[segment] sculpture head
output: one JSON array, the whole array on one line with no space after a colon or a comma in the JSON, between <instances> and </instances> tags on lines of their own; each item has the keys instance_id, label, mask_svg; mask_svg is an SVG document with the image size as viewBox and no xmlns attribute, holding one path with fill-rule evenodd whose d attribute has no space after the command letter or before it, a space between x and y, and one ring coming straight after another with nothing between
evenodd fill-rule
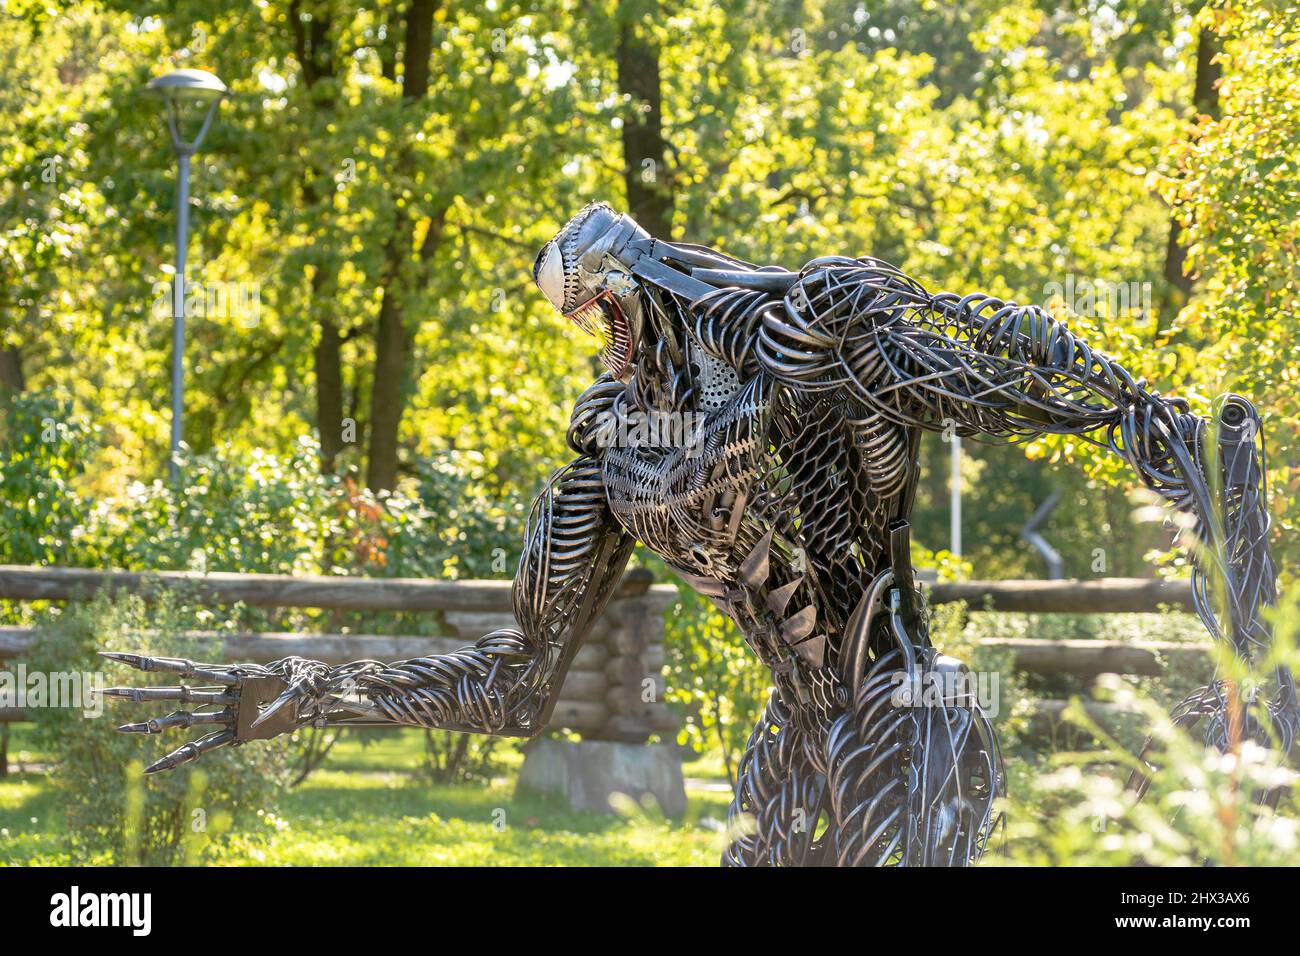
<instances>
[{"instance_id":1,"label":"sculpture head","mask_svg":"<svg viewBox=\"0 0 1300 956\"><path fill-rule=\"evenodd\" d=\"M555 308L601 344L603 362L616 378L626 374L642 329L642 304L640 284L632 274L627 261L619 257L629 241L650 237L630 216L618 214L606 203L594 202L587 205L563 227L557 235L543 246L534 264L533 279Z\"/></svg>"}]
</instances>

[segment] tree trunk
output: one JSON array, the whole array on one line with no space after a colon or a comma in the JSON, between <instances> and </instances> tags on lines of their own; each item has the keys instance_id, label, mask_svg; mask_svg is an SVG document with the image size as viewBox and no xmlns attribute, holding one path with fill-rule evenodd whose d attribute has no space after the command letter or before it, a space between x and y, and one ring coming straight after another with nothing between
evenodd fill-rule
<instances>
[{"instance_id":1,"label":"tree trunk","mask_svg":"<svg viewBox=\"0 0 1300 956\"><path fill-rule=\"evenodd\" d=\"M1221 64L1214 60L1221 51L1221 40L1212 29L1202 28L1198 39L1196 72L1193 101L1197 112L1215 119L1219 118L1219 97L1218 86L1222 76Z\"/></svg>"},{"instance_id":2,"label":"tree trunk","mask_svg":"<svg viewBox=\"0 0 1300 956\"><path fill-rule=\"evenodd\" d=\"M398 39L402 24L402 10L398 7L394 7L389 11L385 23L385 35L383 44L379 48L378 53L381 66L381 74L385 79L396 82L397 76L397 65L399 56Z\"/></svg>"},{"instance_id":3,"label":"tree trunk","mask_svg":"<svg viewBox=\"0 0 1300 956\"><path fill-rule=\"evenodd\" d=\"M387 250L385 276L375 335L376 354L370 407L367 483L372 490L392 490L396 485L398 466L398 436L403 410L410 336L405 324L405 300L419 276L413 276L408 261L415 232L414 224L405 212L399 212L394 233ZM428 91L434 15L441 0L413 0L407 13L403 61L403 99L408 103L425 98ZM422 268L433 255L441 235L441 226L431 223L418 257ZM399 172L410 154L404 150L398 157Z\"/></svg>"},{"instance_id":4,"label":"tree trunk","mask_svg":"<svg viewBox=\"0 0 1300 956\"><path fill-rule=\"evenodd\" d=\"M318 338L315 350L317 424L320 444L320 463L322 472L333 472L338 455L343 451L343 387L341 353L341 335L333 315L326 309L321 312L318 322ZM313 277L313 299L316 295L317 279Z\"/></svg>"},{"instance_id":5,"label":"tree trunk","mask_svg":"<svg viewBox=\"0 0 1300 956\"><path fill-rule=\"evenodd\" d=\"M0 385L11 394L18 394L25 390L25 377L22 366L21 353L15 348L2 348L0 352Z\"/></svg>"},{"instance_id":6,"label":"tree trunk","mask_svg":"<svg viewBox=\"0 0 1300 956\"><path fill-rule=\"evenodd\" d=\"M376 327L375 344L376 352L370 410L367 484L373 490L391 490L396 486L398 456L398 432L401 418L406 360L407 338L402 311L397 304L394 286L400 281L394 278L384 292Z\"/></svg>"},{"instance_id":7,"label":"tree trunk","mask_svg":"<svg viewBox=\"0 0 1300 956\"><path fill-rule=\"evenodd\" d=\"M618 90L631 98L632 115L625 117L621 133L624 156L624 175L629 214L653 236L670 240L672 233L673 193L666 161L667 147L663 131L659 51L640 24L657 22L658 0L621 0L618 10L618 36L616 54Z\"/></svg>"},{"instance_id":8,"label":"tree trunk","mask_svg":"<svg viewBox=\"0 0 1300 956\"><path fill-rule=\"evenodd\" d=\"M331 473L342 449L342 403L343 389L340 335L330 295L332 279L318 264L311 277L308 313L316 320L317 340L314 351L316 422L320 445L320 466L322 472ZM331 18L317 11L310 21L303 21L299 0L294 0L289 9L295 56L298 60L313 109L328 113L334 109L334 98L327 88L318 87L318 81L335 77L336 63L331 38ZM313 209L322 201L317 182L327 174L316 164L309 161L303 173L301 186L304 208ZM313 244L321 241L319 228L313 235Z\"/></svg>"},{"instance_id":9,"label":"tree trunk","mask_svg":"<svg viewBox=\"0 0 1300 956\"><path fill-rule=\"evenodd\" d=\"M1221 78L1221 66L1214 59L1221 49L1220 40L1211 28L1203 27L1198 38L1193 99L1193 104L1197 114L1217 119L1219 115L1219 103L1218 84ZM1182 241L1182 229L1175 216L1171 216L1164 268L1164 276L1171 289L1171 305L1179 309L1191 295L1193 284L1192 279L1185 273L1187 250Z\"/></svg>"}]
</instances>

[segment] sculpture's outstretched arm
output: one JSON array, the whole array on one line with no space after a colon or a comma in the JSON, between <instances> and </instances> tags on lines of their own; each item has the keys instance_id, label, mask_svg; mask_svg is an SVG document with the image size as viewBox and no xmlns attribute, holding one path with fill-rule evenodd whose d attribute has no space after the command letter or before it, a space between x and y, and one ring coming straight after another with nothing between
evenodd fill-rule
<instances>
[{"instance_id":1,"label":"sculpture's outstretched arm","mask_svg":"<svg viewBox=\"0 0 1300 956\"><path fill-rule=\"evenodd\" d=\"M146 772L169 769L219 747L274 736L304 725L404 725L511 736L533 736L543 729L572 658L618 582L634 542L609 516L597 461L585 455L557 473L534 502L513 587L514 608L518 627L500 629L453 653L386 664L369 660L334 666L293 657L263 665L222 666L123 654L105 655L143 670L167 671L220 687L212 691L187 688L110 688L105 694L137 701L164 700L222 707L197 714L183 712L123 727L127 732L157 733L169 728L213 724L214 731L155 762Z\"/></svg>"},{"instance_id":2,"label":"sculpture's outstretched arm","mask_svg":"<svg viewBox=\"0 0 1300 956\"><path fill-rule=\"evenodd\" d=\"M843 390L869 416L986 440L1018 440L1046 433L1073 434L1113 450L1129 462L1143 483L1194 519L1196 569L1193 586L1197 610L1214 636L1224 638L1247 661L1270 643L1270 632L1261 609L1276 602L1276 574L1269 552L1262 434L1254 407L1241 396L1224 397L1213 421L1193 414L1185 400L1163 397L1136 379L1115 360L1088 345L1042 308L1008 303L987 295L930 294L916 281L878 260L831 258L810 262L777 302L763 310L755 348L759 360L783 380L802 388ZM1294 717L1295 696L1290 674L1280 671L1278 704Z\"/></svg>"}]
</instances>

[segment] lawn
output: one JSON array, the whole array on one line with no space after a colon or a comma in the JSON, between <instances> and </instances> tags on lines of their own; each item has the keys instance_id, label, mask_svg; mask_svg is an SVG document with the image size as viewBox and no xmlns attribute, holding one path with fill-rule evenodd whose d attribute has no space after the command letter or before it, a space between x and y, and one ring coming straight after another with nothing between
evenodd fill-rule
<instances>
[{"instance_id":1,"label":"lawn","mask_svg":"<svg viewBox=\"0 0 1300 956\"><path fill-rule=\"evenodd\" d=\"M561 800L514 793L513 781L522 756L505 747L491 783L434 785L424 771L424 739L419 731L371 732L347 737L305 784L283 793L263 817L230 834L215 820L208 831L226 837L215 858L222 865L413 865L716 866L722 850L729 790L716 752L686 765L689 810L682 821L665 820L652 808L624 807L618 815L575 813ZM1059 865L1201 865L1206 861L1295 865L1296 808L1288 801L1279 815L1259 815L1251 791L1263 769L1225 761L1190 739L1171 751L1169 770L1159 776L1144 805L1129 808L1119 792L1131 768L1088 730L1072 725L1030 726L1018 712L1029 697L1092 697L1090 682L1017 678L1000 686L999 719L1006 748L1009 790L1007 862ZM44 773L56 757L39 749L31 727L13 727L9 764L18 769L0 781L0 866L80 862L61 800ZM970 643L986 631L998 636L1087 637L1186 639L1194 635L1184 618L1117 615L1102 630L1057 620L986 614L974 616L963 637ZM1142 678L1122 685L1177 697L1181 686L1202 679L1198 663L1195 675L1168 670L1163 678ZM1147 735L1148 719L1121 733L1127 758ZM92 863L123 862L101 854ZM1169 701L1152 705L1164 713ZM149 740L150 753L163 744Z\"/></svg>"},{"instance_id":2,"label":"lawn","mask_svg":"<svg viewBox=\"0 0 1300 956\"><path fill-rule=\"evenodd\" d=\"M419 733L397 732L365 743L349 739L339 744L326 766L297 788L284 794L274 814L256 831L234 835L220 862L232 865L335 865L500 866L523 865L612 866L714 866L721 852L728 793L708 787L692 787L686 818L669 822L653 811L631 806L618 815L572 812L563 801L528 795L514 796L513 780L497 779L490 785L432 786L417 774L422 743ZM45 865L71 862L67 831L56 799L39 771L27 769L0 780L0 865ZM41 763L42 754L25 747L25 734L19 729L11 746L11 761L27 766ZM688 775L703 773L700 767L688 766Z\"/></svg>"}]
</instances>

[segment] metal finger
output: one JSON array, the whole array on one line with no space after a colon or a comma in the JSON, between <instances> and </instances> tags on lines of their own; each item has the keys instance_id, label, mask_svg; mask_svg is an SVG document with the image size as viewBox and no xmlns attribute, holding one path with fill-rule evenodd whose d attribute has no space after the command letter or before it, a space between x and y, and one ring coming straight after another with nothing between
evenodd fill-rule
<instances>
[{"instance_id":1,"label":"metal finger","mask_svg":"<svg viewBox=\"0 0 1300 956\"><path fill-rule=\"evenodd\" d=\"M192 742L187 743L144 769L145 775L172 769L180 765L196 759L203 754L233 742L236 736L233 729L214 733Z\"/></svg>"},{"instance_id":2,"label":"metal finger","mask_svg":"<svg viewBox=\"0 0 1300 956\"><path fill-rule=\"evenodd\" d=\"M203 664L184 659L145 656L133 653L113 652L100 652L100 656L116 661L146 672L165 672L176 673L184 677L216 682L230 686L236 685L241 678L229 669L215 665Z\"/></svg>"},{"instance_id":3,"label":"metal finger","mask_svg":"<svg viewBox=\"0 0 1300 956\"><path fill-rule=\"evenodd\" d=\"M174 712L164 717L151 719L147 721L124 724L116 729L120 732L127 733L159 734L166 730L176 728L189 728L194 726L210 724L233 724L234 712L228 708L220 711L195 713L180 711Z\"/></svg>"},{"instance_id":4,"label":"metal finger","mask_svg":"<svg viewBox=\"0 0 1300 956\"><path fill-rule=\"evenodd\" d=\"M175 701L199 704L235 704L238 700L238 695L222 690L196 690L185 685L177 687L137 688L122 687L106 688L99 692L104 696L126 699L137 703L155 701Z\"/></svg>"}]
</instances>

